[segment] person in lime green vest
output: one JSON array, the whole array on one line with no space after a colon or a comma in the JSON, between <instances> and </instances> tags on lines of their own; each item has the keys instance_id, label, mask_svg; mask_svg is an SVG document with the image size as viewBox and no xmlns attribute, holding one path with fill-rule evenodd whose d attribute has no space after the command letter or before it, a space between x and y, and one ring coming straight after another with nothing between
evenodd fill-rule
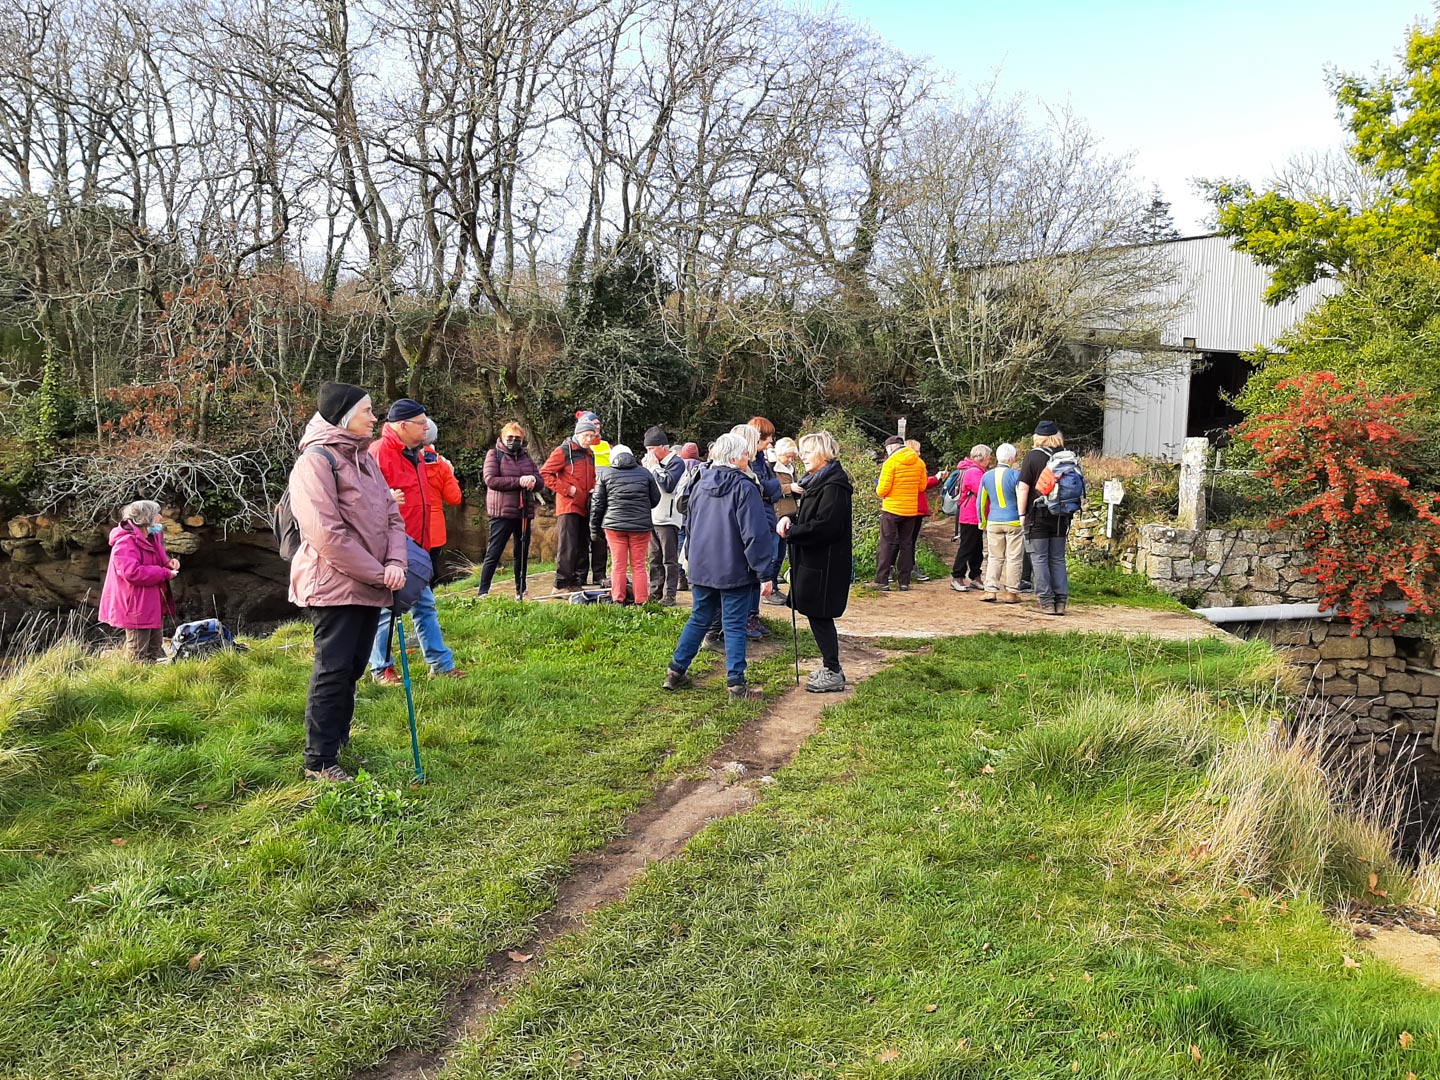
<instances>
[{"instance_id":1,"label":"person in lime green vest","mask_svg":"<svg viewBox=\"0 0 1440 1080\"><path fill-rule=\"evenodd\" d=\"M591 447L594 458L595 468L609 467L610 463L611 446L607 441L597 440ZM600 428L600 421L596 413L586 410L578 410L575 415L577 420L588 420L594 422Z\"/></svg>"}]
</instances>

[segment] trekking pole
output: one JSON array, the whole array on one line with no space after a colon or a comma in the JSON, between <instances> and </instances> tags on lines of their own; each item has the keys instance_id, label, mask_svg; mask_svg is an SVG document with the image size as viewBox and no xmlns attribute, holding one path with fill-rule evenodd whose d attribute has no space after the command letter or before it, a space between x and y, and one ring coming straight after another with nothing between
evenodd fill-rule
<instances>
[{"instance_id":1,"label":"trekking pole","mask_svg":"<svg viewBox=\"0 0 1440 1080\"><path fill-rule=\"evenodd\" d=\"M791 610L792 620L792 639L794 646L794 654L795 676L796 685L800 686L800 673L798 653L798 627L796 610L793 603L793 586L791 593L786 599Z\"/></svg>"},{"instance_id":2,"label":"trekking pole","mask_svg":"<svg viewBox=\"0 0 1440 1080\"><path fill-rule=\"evenodd\" d=\"M393 622L398 632L401 672L406 701L416 782L423 782L425 777L421 763L418 741L418 734L411 682L408 666L402 619L397 603L393 610Z\"/></svg>"},{"instance_id":3,"label":"trekking pole","mask_svg":"<svg viewBox=\"0 0 1440 1080\"><path fill-rule=\"evenodd\" d=\"M521 526L520 541L521 549L518 556L520 596L528 595L528 571L529 551L532 521L527 512L532 498L527 494L522 494L521 503Z\"/></svg>"}]
</instances>

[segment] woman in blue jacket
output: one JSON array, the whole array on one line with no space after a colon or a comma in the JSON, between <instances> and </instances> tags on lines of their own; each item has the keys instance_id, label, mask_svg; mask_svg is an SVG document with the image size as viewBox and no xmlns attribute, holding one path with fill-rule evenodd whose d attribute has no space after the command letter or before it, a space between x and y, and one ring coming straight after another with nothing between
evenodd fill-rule
<instances>
[{"instance_id":1,"label":"woman in blue jacket","mask_svg":"<svg viewBox=\"0 0 1440 1080\"><path fill-rule=\"evenodd\" d=\"M760 492L747 472L753 450L745 437L732 432L718 437L711 448L711 467L702 471L691 484L688 494L685 556L693 599L692 613L682 632L663 684L665 690L677 690L688 682L686 673L712 623L718 619L723 626L728 691L733 699L759 700L764 692L746 686L746 626L753 592L757 587L767 596L772 586L766 577L773 558L773 530L768 523Z\"/></svg>"}]
</instances>

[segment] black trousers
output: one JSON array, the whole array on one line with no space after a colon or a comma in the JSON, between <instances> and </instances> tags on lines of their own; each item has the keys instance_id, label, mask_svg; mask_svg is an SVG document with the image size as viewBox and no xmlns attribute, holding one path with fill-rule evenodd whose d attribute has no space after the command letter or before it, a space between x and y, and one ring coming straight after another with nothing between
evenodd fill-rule
<instances>
[{"instance_id":1,"label":"black trousers","mask_svg":"<svg viewBox=\"0 0 1440 1080\"><path fill-rule=\"evenodd\" d=\"M821 654L824 667L835 672L842 671L839 656L839 643L835 619L807 616L811 630Z\"/></svg>"},{"instance_id":2,"label":"black trousers","mask_svg":"<svg viewBox=\"0 0 1440 1080\"><path fill-rule=\"evenodd\" d=\"M528 567L530 532L523 528L523 520L516 518L490 518L487 547L483 563L479 591L481 595L488 593L506 545L514 538L514 576L517 597L526 591L526 583L522 579L522 567Z\"/></svg>"},{"instance_id":3,"label":"black trousers","mask_svg":"<svg viewBox=\"0 0 1440 1080\"><path fill-rule=\"evenodd\" d=\"M588 517L580 514L565 513L557 516L558 545L555 582L556 587L584 586L587 582L587 573L592 584L604 579L608 557L608 544L603 534L597 539L591 538Z\"/></svg>"},{"instance_id":4,"label":"black trousers","mask_svg":"<svg viewBox=\"0 0 1440 1080\"><path fill-rule=\"evenodd\" d=\"M961 523L959 527L959 542L952 570L952 578L971 578L979 580L983 556L983 533L978 524Z\"/></svg>"},{"instance_id":5,"label":"black trousers","mask_svg":"<svg viewBox=\"0 0 1440 1080\"><path fill-rule=\"evenodd\" d=\"M921 516L902 516L882 511L880 518L880 540L877 555L876 584L889 584L892 567L896 570L899 584L909 585L914 566L916 545L923 520Z\"/></svg>"},{"instance_id":6,"label":"black trousers","mask_svg":"<svg viewBox=\"0 0 1440 1080\"><path fill-rule=\"evenodd\" d=\"M304 761L306 768L318 770L336 763L340 747L349 738L354 709L356 685L365 672L381 614L381 608L356 605L307 608L314 630L314 660L305 710L306 739Z\"/></svg>"},{"instance_id":7,"label":"black trousers","mask_svg":"<svg viewBox=\"0 0 1440 1080\"><path fill-rule=\"evenodd\" d=\"M650 542L648 563L649 599L653 601L664 597L675 598L680 583L679 544L679 527L672 525L657 525L653 528Z\"/></svg>"}]
</instances>

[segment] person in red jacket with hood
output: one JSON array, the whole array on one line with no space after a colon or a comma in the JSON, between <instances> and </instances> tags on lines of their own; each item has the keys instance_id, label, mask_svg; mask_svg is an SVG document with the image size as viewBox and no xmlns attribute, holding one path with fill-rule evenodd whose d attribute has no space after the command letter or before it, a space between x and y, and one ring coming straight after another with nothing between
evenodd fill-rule
<instances>
[{"instance_id":1,"label":"person in red jacket with hood","mask_svg":"<svg viewBox=\"0 0 1440 1080\"><path fill-rule=\"evenodd\" d=\"M400 399L391 405L381 437L370 444L369 452L379 466L401 513L407 535L424 549L433 547L430 510L433 500L423 450L428 421L423 406L410 399ZM467 674L455 666L453 654L445 645L432 589L427 586L411 610L416 635L432 675L463 679ZM392 661L393 651L389 646L392 612L387 608L381 615L370 659L372 678L385 685L399 685L401 681Z\"/></svg>"},{"instance_id":2,"label":"person in red jacket with hood","mask_svg":"<svg viewBox=\"0 0 1440 1080\"><path fill-rule=\"evenodd\" d=\"M436 451L435 443L438 439L438 429L433 419L428 419L422 455L429 485L429 550L437 584L442 580L442 560L449 533L443 512L446 505L459 506L463 500L463 494L451 463Z\"/></svg>"}]
</instances>

